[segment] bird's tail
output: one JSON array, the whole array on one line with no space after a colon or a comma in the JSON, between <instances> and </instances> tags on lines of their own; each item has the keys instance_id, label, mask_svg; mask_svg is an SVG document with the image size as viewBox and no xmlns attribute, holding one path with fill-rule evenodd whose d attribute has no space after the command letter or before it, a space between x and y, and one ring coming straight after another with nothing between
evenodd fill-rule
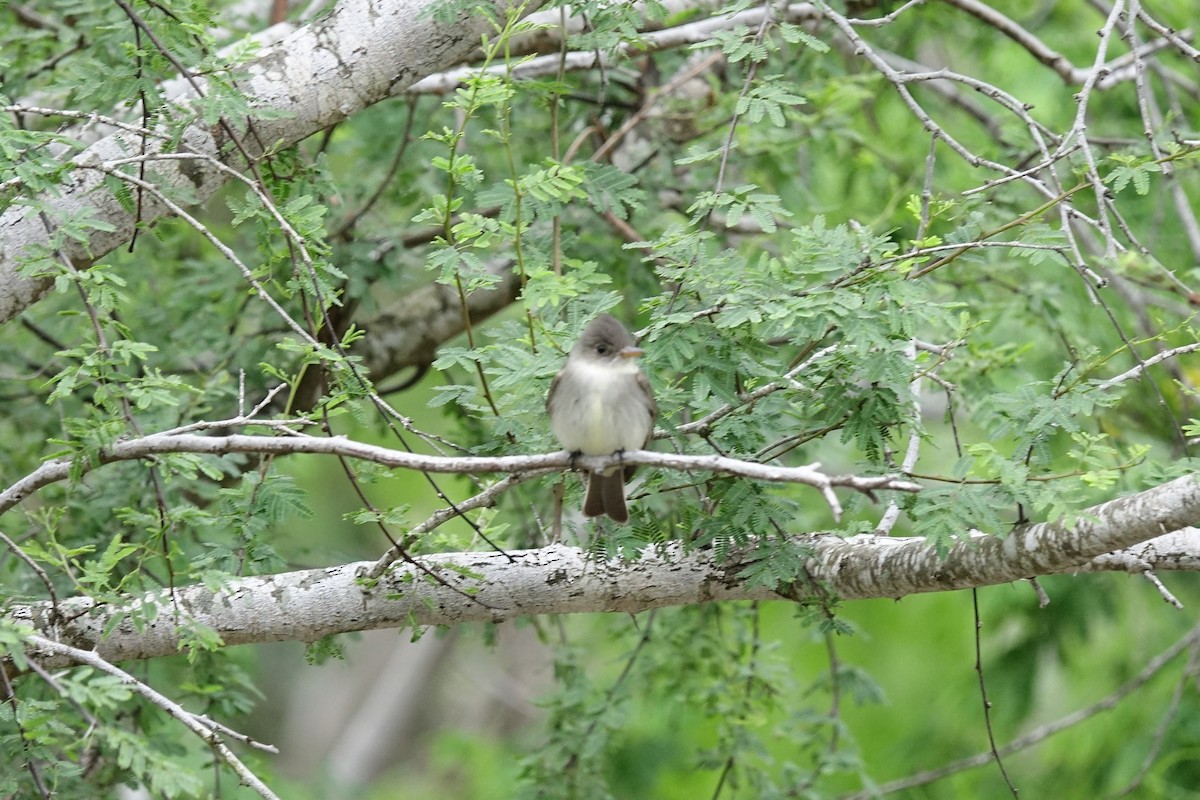
<instances>
[{"instance_id":1,"label":"bird's tail","mask_svg":"<svg viewBox=\"0 0 1200 800\"><path fill-rule=\"evenodd\" d=\"M614 470L609 476L591 472L583 510L584 516L594 517L606 514L616 522L621 523L628 521L629 517L625 502L624 485L624 476L621 470Z\"/></svg>"}]
</instances>

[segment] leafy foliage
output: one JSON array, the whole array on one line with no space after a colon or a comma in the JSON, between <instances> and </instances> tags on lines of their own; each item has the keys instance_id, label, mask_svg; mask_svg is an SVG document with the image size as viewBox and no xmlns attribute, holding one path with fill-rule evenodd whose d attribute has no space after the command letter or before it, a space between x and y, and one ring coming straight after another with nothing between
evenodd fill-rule
<instances>
[{"instance_id":1,"label":"leafy foliage","mask_svg":"<svg viewBox=\"0 0 1200 800\"><path fill-rule=\"evenodd\" d=\"M505 454L552 451L543 398L566 352L595 313L613 312L640 328L666 449L877 475L906 470L926 485L919 495L852 498L838 523L811 489L643 468L631 488L631 525L585 524L568 510L561 535L600 562L676 542L801 605L742 603L534 623L553 670L536 743L458 741L480 761L504 764L513 797L827 797L872 786L880 774L961 754L964 728L978 741L979 722L959 720L977 676L900 645L882 662L863 639L905 622L876 607L860 619L808 579L806 532L873 533L890 502L901 512L895 530L943 550L972 529L999 537L1028 520L1072 520L1091 503L1192 470L1196 413L1194 243L1180 233L1194 218L1198 121L1184 45L1163 43L1148 77L1091 92L1083 127L1073 125L1082 96L978 19L916 5L883 22L846 23L825 5L710 28L689 52L652 38L706 12L618 2L584 3L586 22L562 48L604 60L604 69L519 80L523 43L545 32L518 7L442 2L429 13L445 23L484 14L492 27L473 73L443 97L388 99L297 148L257 141L266 152L194 216L149 223L147 182L183 208L195 205L190 186L159 181L152 160L106 167L103 189L141 222L133 247L72 264L60 248L116 229L92 214L60 209L62 189L99 166L78 161L100 113L166 140L168 156L191 157L185 134L196 123L234 138L272 113L247 101L240 67L254 47L222 49L233 3L75 0L66 7L0 9L0 66L9 113L0 122L0 209L42 219L51 245L20 253L22 274L46 278L54 293L3 327L0 382L3 487L57 456L74 458L71 479L0 515L7 556L0 563L0 607L79 595L101 604L198 582L217 590L237 576L351 561L400 541L407 554L547 543L557 495L567 510L580 506L582 482L561 474L527 481L456 523L416 529L424 517L482 487L433 476L393 476L379 467L253 456L162 455L139 463L102 463L114 442L160 431L239 432L310 428L430 452ZM55 797L95 797L135 785L164 798L214 796L232 779L207 747L118 681L82 668L43 678L21 646L29 631L0 615L0 650L21 675L0 686L0 795L35 796L48 774ZM1052 611L986 601L989 695L1008 700L998 719L1013 730L1043 718L1044 684L1092 673L1085 655L1096 647L1116 674L1133 669L1107 642L1150 615L1073 584L1054 584ZM183 652L138 674L225 721L255 709L255 677L210 628L185 629ZM901 696L943 679L957 691L935 723L903 714L922 735L873 734L887 681L904 676ZM1165 720L1153 773L1163 792L1195 785L1192 694ZM1079 755L1060 775L1025 764L1020 788L1073 780L1073 792L1116 792L1140 765ZM1077 31L1098 26L1091 5L1071 1L1028 21L1076 65L1094 60ZM953 72L896 78L901 50L937 39ZM502 291L515 274L520 299L496 319L462 321L466 299ZM181 106L166 94L181 67L204 79L205 96ZM146 602L112 623L149 631L174 609ZM1004 789L966 778L928 796L1005 796ZM313 664L354 655L347 643L327 636L306 649ZM450 308L464 335L403 326ZM1149 706L1129 711L1099 751L1150 720ZM387 357L395 339L422 339L422 355L399 365ZM973 627L930 617L911 638ZM1144 648L1181 631L1137 631ZM1165 27L1185 28L1182 11L1167 10Z\"/></svg>"}]
</instances>

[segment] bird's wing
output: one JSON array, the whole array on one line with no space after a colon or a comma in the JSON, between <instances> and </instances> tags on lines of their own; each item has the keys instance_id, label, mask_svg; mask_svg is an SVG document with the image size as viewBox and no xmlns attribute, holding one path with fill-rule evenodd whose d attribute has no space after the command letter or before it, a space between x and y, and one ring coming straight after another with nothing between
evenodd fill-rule
<instances>
[{"instance_id":1,"label":"bird's wing","mask_svg":"<svg viewBox=\"0 0 1200 800\"><path fill-rule=\"evenodd\" d=\"M549 414L551 410L550 408L553 397L562 377L563 373L560 369L560 372L556 374L550 386L546 399L545 405L547 413Z\"/></svg>"},{"instance_id":2,"label":"bird's wing","mask_svg":"<svg viewBox=\"0 0 1200 800\"><path fill-rule=\"evenodd\" d=\"M658 410L651 385L645 374L639 371L636 376L636 380L639 388L643 391L647 402L648 408L652 422L657 416Z\"/></svg>"}]
</instances>

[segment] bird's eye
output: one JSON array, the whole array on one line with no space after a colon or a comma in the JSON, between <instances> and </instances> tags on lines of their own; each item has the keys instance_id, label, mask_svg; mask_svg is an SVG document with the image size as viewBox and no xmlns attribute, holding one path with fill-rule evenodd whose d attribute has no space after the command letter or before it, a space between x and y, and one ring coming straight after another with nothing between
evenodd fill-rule
<instances>
[{"instance_id":1,"label":"bird's eye","mask_svg":"<svg viewBox=\"0 0 1200 800\"><path fill-rule=\"evenodd\" d=\"M599 344L596 348L597 352L601 355L607 355L609 351L608 345L604 344Z\"/></svg>"}]
</instances>

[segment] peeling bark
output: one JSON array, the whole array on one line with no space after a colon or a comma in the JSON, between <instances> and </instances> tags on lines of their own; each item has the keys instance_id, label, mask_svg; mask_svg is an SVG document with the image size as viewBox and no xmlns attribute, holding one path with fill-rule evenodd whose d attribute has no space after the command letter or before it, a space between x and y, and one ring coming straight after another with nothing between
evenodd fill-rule
<instances>
[{"instance_id":1,"label":"peeling bark","mask_svg":"<svg viewBox=\"0 0 1200 800\"><path fill-rule=\"evenodd\" d=\"M633 613L658 607L728 600L785 599L782 593L750 584L741 575L752 556L748 551L719 564L711 550L684 552L679 543L670 543L630 560L593 560L581 549L558 544L528 551L436 554L419 558L420 567L401 563L375 583L363 579L373 562L233 580L217 591L198 585L146 596L123 607L99 605L89 598L74 598L54 606L47 602L15 608L7 619L32 625L41 635L74 647L96 651L109 662L171 655L185 645L189 627L213 628L227 645L281 641L315 641L327 635L385 627L451 625L552 613L616 612ZM890 597L991 585L1049 573L1105 570L1194 569L1200 561L1200 532L1185 525L1200 514L1200 481L1188 476L1149 490L1091 508L1072 526L1047 523L1023 527L1002 538L970 532L941 557L924 539L816 534L799 537L813 550L807 573L818 586L787 589L788 598L813 603L826 596L846 600ZM45 653L45 667L65 666L70 661Z\"/></svg>"}]
</instances>

